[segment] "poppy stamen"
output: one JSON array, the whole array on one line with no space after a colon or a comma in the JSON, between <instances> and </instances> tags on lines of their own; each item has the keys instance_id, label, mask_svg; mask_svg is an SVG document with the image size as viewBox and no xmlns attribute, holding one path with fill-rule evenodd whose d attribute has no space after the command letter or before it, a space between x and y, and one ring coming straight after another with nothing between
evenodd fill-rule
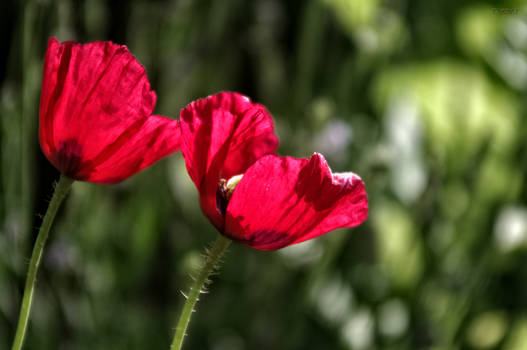
<instances>
[{"instance_id":1,"label":"poppy stamen","mask_svg":"<svg viewBox=\"0 0 527 350\"><path fill-rule=\"evenodd\" d=\"M237 185L241 180L244 174L240 174L232 177L228 180L222 178L219 180L217 194L217 206L218 210L223 217L225 215L225 211L234 191L234 190Z\"/></svg>"}]
</instances>

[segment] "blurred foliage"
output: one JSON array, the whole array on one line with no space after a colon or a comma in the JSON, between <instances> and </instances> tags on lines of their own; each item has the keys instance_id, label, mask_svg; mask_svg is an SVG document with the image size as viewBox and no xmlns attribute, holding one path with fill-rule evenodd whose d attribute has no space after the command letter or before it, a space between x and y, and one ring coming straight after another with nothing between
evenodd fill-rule
<instances>
[{"instance_id":1,"label":"blurred foliage","mask_svg":"<svg viewBox=\"0 0 527 350\"><path fill-rule=\"evenodd\" d=\"M223 90L236 90L267 106L274 116L281 142L279 153L302 157L322 151L335 171L355 171L365 180L370 202L370 218L358 228L339 230L315 240L270 253L233 245L221 270L192 320L185 349L429 349L527 349L527 80L527 4L518 0L502 2L323 0L264 0L248 1L160 0L152 1L56 0L23 1L7 0L0 4L1 47L0 64L1 167L0 204L0 349L8 349L14 333L30 250L58 173L43 156L38 145L38 106L43 58L48 37L77 41L110 40L127 45L145 67L159 100L155 112L177 118L181 108L194 99ZM119 185L108 187L76 182L55 223L40 272L26 349L168 349L183 299L179 291L188 289L190 273L199 263L202 249L216 234L199 209L197 195L180 155L175 154Z\"/></svg>"}]
</instances>

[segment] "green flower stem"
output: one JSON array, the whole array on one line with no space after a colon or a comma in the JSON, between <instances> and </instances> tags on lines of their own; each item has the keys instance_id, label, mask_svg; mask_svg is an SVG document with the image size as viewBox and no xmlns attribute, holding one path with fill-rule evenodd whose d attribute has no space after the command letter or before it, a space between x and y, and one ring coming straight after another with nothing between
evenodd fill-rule
<instances>
[{"instance_id":1,"label":"green flower stem","mask_svg":"<svg viewBox=\"0 0 527 350\"><path fill-rule=\"evenodd\" d=\"M62 175L55 188L55 190L39 231L33 250L29 266L28 274L25 285L21 309L14 341L12 346L12 350L18 350L22 349L24 338L26 333L33 296L36 278L38 269L50 228L52 224L58 209L61 203L69 191L74 180Z\"/></svg>"},{"instance_id":2,"label":"green flower stem","mask_svg":"<svg viewBox=\"0 0 527 350\"><path fill-rule=\"evenodd\" d=\"M229 239L220 234L219 234L212 246L207 252L206 259L191 287L182 311L177 325L175 335L170 350L181 350L182 345L185 334L187 328L196 303L200 294L205 286L209 282L208 278L219 266L221 259L231 242Z\"/></svg>"}]
</instances>

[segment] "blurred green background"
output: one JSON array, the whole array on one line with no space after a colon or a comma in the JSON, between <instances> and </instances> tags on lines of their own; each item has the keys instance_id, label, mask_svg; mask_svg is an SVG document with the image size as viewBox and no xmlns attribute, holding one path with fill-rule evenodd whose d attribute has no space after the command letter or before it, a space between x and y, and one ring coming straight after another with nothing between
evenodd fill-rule
<instances>
[{"instance_id":1,"label":"blurred green background","mask_svg":"<svg viewBox=\"0 0 527 350\"><path fill-rule=\"evenodd\" d=\"M0 349L9 349L16 324L27 265L36 232L59 174L44 158L38 146L38 108L43 59L48 37L78 41L111 40L128 46L145 68L159 100L155 112L177 118L181 108L194 99L223 90L236 90L267 106L273 115L281 142L279 153L305 158L315 151L323 153L334 171L355 171L365 180L370 204L369 220L356 229L338 230L315 240L274 252L261 252L233 244L209 294L201 298L184 349L240 350L245 349L492 349L527 350L527 96L527 3L519 1L500 2L340 0L105 1L101 0L22 1L6 0L0 3L0 122L1 165L0 210ZM203 247L216 236L213 228L201 213L195 189L186 172L181 156L176 154L114 187L77 182L56 219L41 267L25 349L168 349L183 299L179 291L189 289L189 274L199 263Z\"/></svg>"}]
</instances>

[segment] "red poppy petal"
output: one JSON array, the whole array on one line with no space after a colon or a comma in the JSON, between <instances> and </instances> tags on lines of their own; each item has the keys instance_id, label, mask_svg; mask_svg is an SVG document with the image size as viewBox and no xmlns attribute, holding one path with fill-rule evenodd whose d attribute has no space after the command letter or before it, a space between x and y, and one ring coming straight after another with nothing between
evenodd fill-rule
<instances>
[{"instance_id":1,"label":"red poppy petal","mask_svg":"<svg viewBox=\"0 0 527 350\"><path fill-rule=\"evenodd\" d=\"M367 216L368 204L364 184L358 176L352 173L332 173L323 156L318 153L307 159L298 159L271 155L263 157L249 168L235 189L227 208L225 234L233 239L253 248L263 250L273 250L314 238L337 228L358 226Z\"/></svg>"},{"instance_id":2,"label":"red poppy petal","mask_svg":"<svg viewBox=\"0 0 527 350\"><path fill-rule=\"evenodd\" d=\"M85 175L81 173L80 176L86 176L82 180L104 184L113 184L121 181L127 178L165 156L180 149L180 129L178 121L161 116L151 115L140 128L130 136L122 146L116 147L117 151L100 163L95 160L96 165L91 173ZM115 143L119 142L118 138Z\"/></svg>"},{"instance_id":3,"label":"red poppy petal","mask_svg":"<svg viewBox=\"0 0 527 350\"><path fill-rule=\"evenodd\" d=\"M87 44L79 44L71 42L60 43L52 37L49 41L45 59L40 108L40 141L43 152L56 167L64 173L70 172L74 176L83 169L78 166L95 165L94 159L101 159L100 155L119 152L114 147L116 139L124 135L131 135L132 131L140 129L150 115L155 105L156 95L151 89L143 67L125 47L108 42L95 42ZM80 158L76 168L71 156L70 151ZM68 160L64 164L61 160Z\"/></svg>"},{"instance_id":4,"label":"red poppy petal","mask_svg":"<svg viewBox=\"0 0 527 350\"><path fill-rule=\"evenodd\" d=\"M182 134L182 151L189 174L200 194L200 202L203 212L220 231L225 223L217 208L216 195L220 178L227 179L234 175L242 173L259 158L267 154L273 153L278 145L278 140L274 134L273 122L271 116L263 106L253 103L246 97L237 93L227 92L223 92L195 101L182 110L180 115Z\"/></svg>"}]
</instances>

